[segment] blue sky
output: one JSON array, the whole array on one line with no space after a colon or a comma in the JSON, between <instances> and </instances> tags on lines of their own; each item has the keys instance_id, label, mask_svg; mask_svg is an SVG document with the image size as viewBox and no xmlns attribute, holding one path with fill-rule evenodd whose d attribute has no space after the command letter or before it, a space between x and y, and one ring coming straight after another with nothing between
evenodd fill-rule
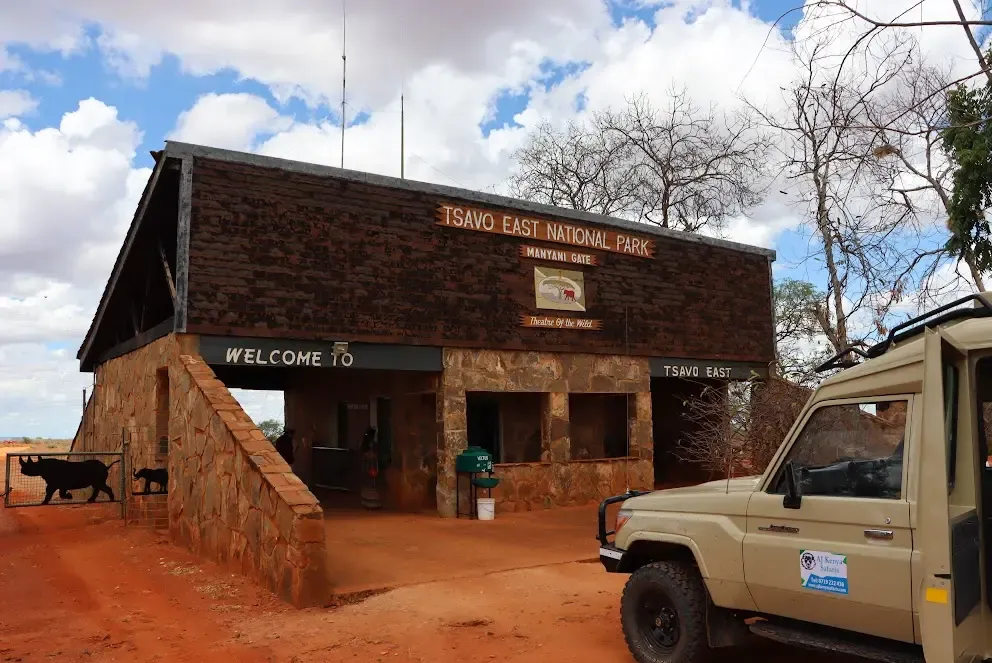
<instances>
[{"instance_id":1,"label":"blue sky","mask_svg":"<svg viewBox=\"0 0 992 663\"><path fill-rule=\"evenodd\" d=\"M300 160L326 159L337 143L321 121L338 122L339 54L321 46L336 35L340 13L315 4L308 15L290 0L274 0L249 16L215 0L179 0L135 13L90 0L54 0L6 10L0 33L0 91L23 91L38 104L34 110L17 114L25 154L0 153L0 158L32 166L13 171L21 180L0 184L0 204L14 212L21 245L53 244L51 264L17 270L0 250L0 304L16 322L0 333L0 432L51 436L72 432L79 390L92 378L79 373L73 359L121 242L151 157L188 111L187 133L200 142L241 145ZM783 72L784 52L764 51L770 23L795 6L795 0L726 0L670 0L609 0L603 5L597 0L508 0L500 6L433 0L451 6L432 17L385 0L369 0L354 9L356 32L349 31L349 99L377 99L377 105L348 109L350 126L368 129L349 141L356 167L393 174L394 124L398 124L394 92L406 76L408 132L407 176L484 189L500 185L512 169L512 149L537 118L569 116L589 105L602 108L642 89L659 94L669 78L714 103L730 102L760 52L757 70L748 80L749 93L775 92ZM821 279L818 269L794 265L808 242L792 217L749 223L732 239L773 246L779 253L775 275ZM57 142L46 139L67 114L79 116L81 100L98 100L85 119L117 132ZM59 31L66 20L81 27L87 45L64 55L53 47L69 38ZM144 77L120 73L119 61L151 54L155 63ZM442 40L401 36L418 23L443 23ZM125 165L120 159L132 149L120 122L134 122L141 134L134 159ZM287 85L331 100L333 107L308 105L297 95L284 93ZM74 174L73 187L53 188L47 174L68 169ZM236 93L243 103L223 107L229 118L203 102L210 96L230 101ZM262 417L277 414L278 403L267 399L249 404ZM778 26L787 36L801 16L794 11ZM3 69L4 53L23 63L23 69ZM256 48L259 23L265 26L266 49ZM25 330L36 330L37 343L25 347ZM118 113L115 122L99 114L110 107ZM676 4L684 14L656 13ZM106 41L118 44L116 52L103 48ZM64 402L67 414L51 416Z\"/></svg>"}]
</instances>

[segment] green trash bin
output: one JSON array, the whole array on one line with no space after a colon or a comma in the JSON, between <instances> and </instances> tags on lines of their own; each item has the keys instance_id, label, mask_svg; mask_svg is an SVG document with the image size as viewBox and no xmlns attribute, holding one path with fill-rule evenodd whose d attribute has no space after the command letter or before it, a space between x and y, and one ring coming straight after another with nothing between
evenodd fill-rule
<instances>
[{"instance_id":1,"label":"green trash bin","mask_svg":"<svg viewBox=\"0 0 992 663\"><path fill-rule=\"evenodd\" d=\"M487 472L491 473L493 466L491 456L487 450L480 447L470 446L456 457L456 470L458 473L473 474Z\"/></svg>"},{"instance_id":2,"label":"green trash bin","mask_svg":"<svg viewBox=\"0 0 992 663\"><path fill-rule=\"evenodd\" d=\"M469 480L469 510L467 514L469 518L477 517L476 507L477 488L484 488L488 490L491 497L491 489L499 485L499 477L492 477L493 465L491 455L486 449L471 445L456 457L456 517L460 517L462 513L460 509L460 477L466 474ZM490 476L483 477L477 476L484 473Z\"/></svg>"}]
</instances>

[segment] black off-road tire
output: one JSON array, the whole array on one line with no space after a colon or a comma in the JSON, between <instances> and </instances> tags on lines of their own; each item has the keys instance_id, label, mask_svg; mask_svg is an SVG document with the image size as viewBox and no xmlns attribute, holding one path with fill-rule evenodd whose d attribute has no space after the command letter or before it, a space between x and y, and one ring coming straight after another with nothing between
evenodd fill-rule
<instances>
[{"instance_id":1,"label":"black off-road tire","mask_svg":"<svg viewBox=\"0 0 992 663\"><path fill-rule=\"evenodd\" d=\"M706 590L699 572L694 565L679 561L663 561L646 565L633 572L626 583L621 600L621 624L625 639L632 654L638 663L699 663L708 651L706 627ZM651 604L657 600L666 601L677 618L677 640L671 647L659 644L658 638L645 622L650 611L645 608L645 602Z\"/></svg>"}]
</instances>

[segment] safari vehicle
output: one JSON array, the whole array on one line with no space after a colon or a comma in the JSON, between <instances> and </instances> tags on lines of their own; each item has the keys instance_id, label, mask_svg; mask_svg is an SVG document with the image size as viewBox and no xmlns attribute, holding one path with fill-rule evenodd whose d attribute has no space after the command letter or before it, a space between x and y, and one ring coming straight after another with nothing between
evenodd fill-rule
<instances>
[{"instance_id":1,"label":"safari vehicle","mask_svg":"<svg viewBox=\"0 0 992 663\"><path fill-rule=\"evenodd\" d=\"M817 387L762 476L715 481L691 487L621 495L604 500L599 509L600 560L608 572L629 574L620 603L622 630L633 656L640 663L694 663L708 649L743 644L757 636L811 648L832 650L876 660L946 663L992 659L992 471L987 463L992 419L992 292L966 297L897 326L884 341L868 350L845 351L820 368L844 368ZM622 501L613 532L606 531L606 507ZM860 354L860 364L843 359Z\"/></svg>"}]
</instances>

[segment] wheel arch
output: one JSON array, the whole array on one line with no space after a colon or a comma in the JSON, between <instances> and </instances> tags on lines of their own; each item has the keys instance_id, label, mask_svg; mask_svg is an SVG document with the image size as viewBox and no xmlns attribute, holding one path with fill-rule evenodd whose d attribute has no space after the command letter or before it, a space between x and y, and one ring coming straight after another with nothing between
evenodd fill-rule
<instances>
[{"instance_id":1,"label":"wheel arch","mask_svg":"<svg viewBox=\"0 0 992 663\"><path fill-rule=\"evenodd\" d=\"M657 534L648 532L637 532L628 541L618 571L625 573L631 573L644 565L659 561L680 560L694 564L705 582L708 576L704 561L697 546L694 541L687 537L676 535Z\"/></svg>"}]
</instances>

